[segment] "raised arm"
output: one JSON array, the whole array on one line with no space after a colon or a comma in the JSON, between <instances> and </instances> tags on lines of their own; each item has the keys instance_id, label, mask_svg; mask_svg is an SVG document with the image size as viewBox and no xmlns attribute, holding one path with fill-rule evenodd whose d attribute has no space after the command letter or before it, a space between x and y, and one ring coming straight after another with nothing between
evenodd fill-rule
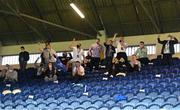
<instances>
[{"instance_id":1,"label":"raised arm","mask_svg":"<svg viewBox=\"0 0 180 110\"><path fill-rule=\"evenodd\" d=\"M74 37L73 39L69 46L70 49L74 49L73 48L75 44L76 39Z\"/></svg>"},{"instance_id":2,"label":"raised arm","mask_svg":"<svg viewBox=\"0 0 180 110\"><path fill-rule=\"evenodd\" d=\"M163 44L165 42L160 40L160 35L158 35L158 43Z\"/></svg>"},{"instance_id":3,"label":"raised arm","mask_svg":"<svg viewBox=\"0 0 180 110\"><path fill-rule=\"evenodd\" d=\"M118 34L119 33L115 33L112 40L114 42Z\"/></svg>"},{"instance_id":4,"label":"raised arm","mask_svg":"<svg viewBox=\"0 0 180 110\"><path fill-rule=\"evenodd\" d=\"M173 44L177 44L178 43L178 39L177 38L173 36L174 40L173 39Z\"/></svg>"}]
</instances>

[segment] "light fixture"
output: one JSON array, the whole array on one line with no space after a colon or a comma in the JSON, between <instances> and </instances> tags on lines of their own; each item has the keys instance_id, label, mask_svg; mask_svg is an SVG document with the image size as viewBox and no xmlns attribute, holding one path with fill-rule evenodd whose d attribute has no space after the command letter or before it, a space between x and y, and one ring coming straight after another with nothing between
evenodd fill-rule
<instances>
[{"instance_id":1,"label":"light fixture","mask_svg":"<svg viewBox=\"0 0 180 110\"><path fill-rule=\"evenodd\" d=\"M76 12L81 18L85 18L84 14L82 13L74 3L70 3L70 5Z\"/></svg>"}]
</instances>

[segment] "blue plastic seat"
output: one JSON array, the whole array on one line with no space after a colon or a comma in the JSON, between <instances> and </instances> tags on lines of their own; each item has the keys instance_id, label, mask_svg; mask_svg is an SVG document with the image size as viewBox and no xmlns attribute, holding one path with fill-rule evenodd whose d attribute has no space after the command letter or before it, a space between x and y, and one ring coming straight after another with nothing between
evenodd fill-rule
<instances>
[{"instance_id":1,"label":"blue plastic seat","mask_svg":"<svg viewBox=\"0 0 180 110\"><path fill-rule=\"evenodd\" d=\"M160 107L167 110L170 110L174 108L174 105L170 103L167 103L163 105Z\"/></svg>"},{"instance_id":2,"label":"blue plastic seat","mask_svg":"<svg viewBox=\"0 0 180 110\"><path fill-rule=\"evenodd\" d=\"M168 96L170 97L166 98L165 102L166 100L166 102L174 104L178 102L178 98L175 96Z\"/></svg>"},{"instance_id":3,"label":"blue plastic seat","mask_svg":"<svg viewBox=\"0 0 180 110\"><path fill-rule=\"evenodd\" d=\"M26 105L26 108L31 110L36 109L36 105L32 103L30 103Z\"/></svg>"},{"instance_id":4,"label":"blue plastic seat","mask_svg":"<svg viewBox=\"0 0 180 110\"><path fill-rule=\"evenodd\" d=\"M78 107L73 110L85 110L87 109L82 107Z\"/></svg>"},{"instance_id":5,"label":"blue plastic seat","mask_svg":"<svg viewBox=\"0 0 180 110\"><path fill-rule=\"evenodd\" d=\"M101 100L97 100L92 103L93 104L99 106L103 104L104 102Z\"/></svg>"},{"instance_id":6,"label":"blue plastic seat","mask_svg":"<svg viewBox=\"0 0 180 110\"><path fill-rule=\"evenodd\" d=\"M105 106L98 108L98 110L109 110L109 107L108 106Z\"/></svg>"},{"instance_id":7,"label":"blue plastic seat","mask_svg":"<svg viewBox=\"0 0 180 110\"><path fill-rule=\"evenodd\" d=\"M135 109L140 110L146 110L147 108L147 106L143 104L137 104L139 105L135 106Z\"/></svg>"},{"instance_id":8,"label":"blue plastic seat","mask_svg":"<svg viewBox=\"0 0 180 110\"><path fill-rule=\"evenodd\" d=\"M149 105L148 109L153 110L159 110L160 109L160 105L156 104L153 104Z\"/></svg>"},{"instance_id":9,"label":"blue plastic seat","mask_svg":"<svg viewBox=\"0 0 180 110\"><path fill-rule=\"evenodd\" d=\"M87 108L85 109L87 110L98 110L98 108L91 106Z\"/></svg>"},{"instance_id":10,"label":"blue plastic seat","mask_svg":"<svg viewBox=\"0 0 180 110\"><path fill-rule=\"evenodd\" d=\"M40 103L36 106L40 109L48 107L47 106L47 104L45 103Z\"/></svg>"},{"instance_id":11,"label":"blue plastic seat","mask_svg":"<svg viewBox=\"0 0 180 110\"><path fill-rule=\"evenodd\" d=\"M76 108L80 106L80 102L76 101L74 101L70 103L70 106L74 108Z\"/></svg>"},{"instance_id":12,"label":"blue plastic seat","mask_svg":"<svg viewBox=\"0 0 180 110\"><path fill-rule=\"evenodd\" d=\"M61 105L60 106L64 108L70 107L69 106L68 102L63 102L59 104Z\"/></svg>"},{"instance_id":13,"label":"blue plastic seat","mask_svg":"<svg viewBox=\"0 0 180 110\"><path fill-rule=\"evenodd\" d=\"M134 107L131 105L126 105L125 107L124 105L122 109L125 110L134 110Z\"/></svg>"}]
</instances>

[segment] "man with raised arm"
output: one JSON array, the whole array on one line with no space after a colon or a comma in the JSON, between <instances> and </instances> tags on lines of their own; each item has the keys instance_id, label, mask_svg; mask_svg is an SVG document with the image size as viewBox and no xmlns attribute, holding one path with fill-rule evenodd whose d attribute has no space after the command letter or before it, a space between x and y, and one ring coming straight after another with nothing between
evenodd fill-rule
<instances>
[{"instance_id":1,"label":"man with raised arm","mask_svg":"<svg viewBox=\"0 0 180 110\"><path fill-rule=\"evenodd\" d=\"M112 69L113 65L112 62L114 55L116 52L115 47L113 45L113 40L116 35L117 37L117 33L115 34L114 35L113 39L105 42L104 45L106 49L105 54L106 67L107 71L105 74L111 74L112 76Z\"/></svg>"},{"instance_id":2,"label":"man with raised arm","mask_svg":"<svg viewBox=\"0 0 180 110\"><path fill-rule=\"evenodd\" d=\"M175 52L174 49L174 44L177 44L178 42L177 38L171 35L168 35L167 40L163 40L163 41L160 40L160 36L158 36L158 43L162 44L161 54L163 54L163 61L165 65L171 65L173 63L172 60L172 56Z\"/></svg>"}]
</instances>

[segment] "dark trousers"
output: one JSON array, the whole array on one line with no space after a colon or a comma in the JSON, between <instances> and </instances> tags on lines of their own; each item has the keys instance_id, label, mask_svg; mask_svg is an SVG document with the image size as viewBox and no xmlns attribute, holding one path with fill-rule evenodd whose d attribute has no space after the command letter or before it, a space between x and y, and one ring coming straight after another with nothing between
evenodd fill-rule
<instances>
[{"instance_id":1,"label":"dark trousers","mask_svg":"<svg viewBox=\"0 0 180 110\"><path fill-rule=\"evenodd\" d=\"M113 73L114 75L120 72L127 73L128 71L128 60L127 56L125 52L121 52L117 53L117 54L116 58L120 61L118 62L120 63L114 64L114 68ZM121 60L122 59L124 60Z\"/></svg>"},{"instance_id":2,"label":"dark trousers","mask_svg":"<svg viewBox=\"0 0 180 110\"><path fill-rule=\"evenodd\" d=\"M97 70L99 69L100 58L92 57L91 60L91 66L90 68L92 71L94 66L96 71Z\"/></svg>"},{"instance_id":3,"label":"dark trousers","mask_svg":"<svg viewBox=\"0 0 180 110\"><path fill-rule=\"evenodd\" d=\"M149 61L149 59L147 58L140 58L137 60L139 60L142 66L148 65Z\"/></svg>"},{"instance_id":4,"label":"dark trousers","mask_svg":"<svg viewBox=\"0 0 180 110\"><path fill-rule=\"evenodd\" d=\"M164 65L172 65L173 61L172 60L172 54L163 54L163 61Z\"/></svg>"},{"instance_id":5,"label":"dark trousers","mask_svg":"<svg viewBox=\"0 0 180 110\"><path fill-rule=\"evenodd\" d=\"M122 57L124 59L127 64L128 60L127 56L125 52L121 52L117 53L116 59L117 58L119 61Z\"/></svg>"},{"instance_id":6,"label":"dark trousers","mask_svg":"<svg viewBox=\"0 0 180 110\"><path fill-rule=\"evenodd\" d=\"M106 59L106 67L107 71L111 74L112 72L113 62L112 64L113 57L106 57L105 61Z\"/></svg>"},{"instance_id":7,"label":"dark trousers","mask_svg":"<svg viewBox=\"0 0 180 110\"><path fill-rule=\"evenodd\" d=\"M82 76L75 74L77 75L73 76L73 82L75 83L79 83L83 78L84 80L84 76Z\"/></svg>"},{"instance_id":8,"label":"dark trousers","mask_svg":"<svg viewBox=\"0 0 180 110\"><path fill-rule=\"evenodd\" d=\"M20 69L21 71L25 71L27 65L27 61L19 61Z\"/></svg>"}]
</instances>

